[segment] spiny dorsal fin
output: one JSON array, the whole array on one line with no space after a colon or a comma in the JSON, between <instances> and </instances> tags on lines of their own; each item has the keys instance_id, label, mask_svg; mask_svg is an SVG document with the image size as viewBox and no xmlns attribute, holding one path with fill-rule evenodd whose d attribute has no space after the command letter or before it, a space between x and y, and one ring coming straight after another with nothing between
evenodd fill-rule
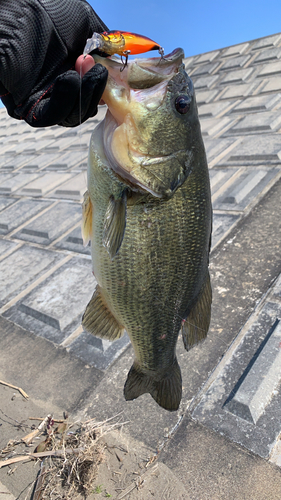
<instances>
[{"instance_id":1,"label":"spiny dorsal fin","mask_svg":"<svg viewBox=\"0 0 281 500\"><path fill-rule=\"evenodd\" d=\"M124 190L120 198L116 199L111 195L105 216L103 236L103 244L112 259L116 256L121 246L124 236L126 224L127 198L127 194Z\"/></svg>"},{"instance_id":2,"label":"spiny dorsal fin","mask_svg":"<svg viewBox=\"0 0 281 500\"><path fill-rule=\"evenodd\" d=\"M160 380L156 380L152 377L144 372L142 370L137 361L134 362L128 374L124 389L124 396L127 401L135 399L145 393L150 393L151 395L158 405L169 411L176 411L178 408L181 400L182 392L182 381L180 368L176 358L173 364L168 368L163 376Z\"/></svg>"},{"instance_id":3,"label":"spiny dorsal fin","mask_svg":"<svg viewBox=\"0 0 281 500\"><path fill-rule=\"evenodd\" d=\"M184 345L187 351L200 342L206 338L208 332L211 316L211 311L212 293L209 273L208 271L207 276L205 283L202 288L198 299L195 305L190 312L187 318L182 325L182 333Z\"/></svg>"},{"instance_id":4,"label":"spiny dorsal fin","mask_svg":"<svg viewBox=\"0 0 281 500\"><path fill-rule=\"evenodd\" d=\"M107 307L102 297L100 288L98 284L90 301L87 306L82 319L82 325L85 329L87 331L95 336L112 341L117 339L121 337L124 333L124 329L117 321Z\"/></svg>"},{"instance_id":5,"label":"spiny dorsal fin","mask_svg":"<svg viewBox=\"0 0 281 500\"><path fill-rule=\"evenodd\" d=\"M83 242L83 246L87 246L92 237L92 205L89 194L88 190L84 193L84 197L82 207L82 229L81 227Z\"/></svg>"}]
</instances>

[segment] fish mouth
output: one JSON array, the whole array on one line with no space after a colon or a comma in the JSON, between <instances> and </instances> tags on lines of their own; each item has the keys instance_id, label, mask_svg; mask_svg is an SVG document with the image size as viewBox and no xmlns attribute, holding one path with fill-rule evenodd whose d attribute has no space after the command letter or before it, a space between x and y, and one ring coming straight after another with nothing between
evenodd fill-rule
<instances>
[{"instance_id":1,"label":"fish mouth","mask_svg":"<svg viewBox=\"0 0 281 500\"><path fill-rule=\"evenodd\" d=\"M158 111L166 96L168 83L178 71L184 57L183 49L178 48L164 58L158 58L136 59L128 63L122 71L124 64L117 58L103 58L94 54L95 61L105 65L109 72L108 81L102 98L108 108L104 124L104 150L111 168L122 178L140 189L159 197L159 194L142 180L141 171L153 168L154 164L163 162L169 154L168 152L155 153L148 144L148 132L144 132L140 122L149 121L150 117Z\"/></svg>"}]
</instances>

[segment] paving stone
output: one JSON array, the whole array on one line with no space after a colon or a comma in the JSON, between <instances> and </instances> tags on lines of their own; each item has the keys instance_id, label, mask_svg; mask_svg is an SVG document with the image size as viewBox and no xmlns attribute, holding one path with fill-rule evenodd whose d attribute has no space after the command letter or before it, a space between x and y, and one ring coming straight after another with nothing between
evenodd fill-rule
<instances>
[{"instance_id":1,"label":"paving stone","mask_svg":"<svg viewBox=\"0 0 281 500\"><path fill-rule=\"evenodd\" d=\"M23 224L41 211L50 206L52 202L49 202L41 200L40 201L24 199L21 199L15 203L11 206L2 211L0 215L0 234L6 234L17 228L19 226Z\"/></svg>"},{"instance_id":2,"label":"paving stone","mask_svg":"<svg viewBox=\"0 0 281 500\"><path fill-rule=\"evenodd\" d=\"M204 136L211 136L217 134L226 127L230 125L231 123L235 123L235 120L231 120L228 116L225 116L221 118L201 118L200 121L201 129L203 137Z\"/></svg>"},{"instance_id":3,"label":"paving stone","mask_svg":"<svg viewBox=\"0 0 281 500\"><path fill-rule=\"evenodd\" d=\"M245 117L230 129L232 130L227 133L234 134L254 133L258 132L273 131L279 129L281 125L281 116L279 111L277 112L269 112L257 113L251 114Z\"/></svg>"},{"instance_id":4,"label":"paving stone","mask_svg":"<svg viewBox=\"0 0 281 500\"><path fill-rule=\"evenodd\" d=\"M183 61L184 65L185 63L185 68L187 69L191 66L195 59L195 57L187 57L189 58L185 58Z\"/></svg>"},{"instance_id":5,"label":"paving stone","mask_svg":"<svg viewBox=\"0 0 281 500\"><path fill-rule=\"evenodd\" d=\"M64 199L83 200L83 195L87 189L87 176L85 172L81 172L81 173L73 177L53 192L50 193L49 196Z\"/></svg>"},{"instance_id":6,"label":"paving stone","mask_svg":"<svg viewBox=\"0 0 281 500\"><path fill-rule=\"evenodd\" d=\"M23 189L19 190L19 194L35 196L42 196L53 189L60 184L68 180L72 177L72 174L64 173L47 173L39 176L32 182L28 183Z\"/></svg>"},{"instance_id":7,"label":"paving stone","mask_svg":"<svg viewBox=\"0 0 281 500\"><path fill-rule=\"evenodd\" d=\"M118 358L124 350L130 343L129 337L126 333L119 339L113 342L95 337L86 332L84 332L71 344L68 350L77 357L82 359L89 365L101 370L105 370L112 364L114 360Z\"/></svg>"},{"instance_id":8,"label":"paving stone","mask_svg":"<svg viewBox=\"0 0 281 500\"><path fill-rule=\"evenodd\" d=\"M197 67L189 74L192 76L198 76L212 74L219 65L219 62L213 62L215 63L204 64Z\"/></svg>"},{"instance_id":9,"label":"paving stone","mask_svg":"<svg viewBox=\"0 0 281 500\"><path fill-rule=\"evenodd\" d=\"M276 45L281 39L281 35L279 34L275 35L262 38L256 41L252 47L251 48L252 50L263 49L268 47L272 47Z\"/></svg>"},{"instance_id":10,"label":"paving stone","mask_svg":"<svg viewBox=\"0 0 281 500\"><path fill-rule=\"evenodd\" d=\"M220 53L220 51L213 51L200 55L194 62L197 64L202 64L200 63L210 62L214 60Z\"/></svg>"},{"instance_id":11,"label":"paving stone","mask_svg":"<svg viewBox=\"0 0 281 500\"><path fill-rule=\"evenodd\" d=\"M213 382L203 396L200 402L193 412L193 417L208 426L242 444L249 449L263 457L268 457L277 440L281 430L281 353L280 349L281 331L281 301L272 301L272 297L281 293L281 276L276 283L272 288L272 293L267 295L245 325L237 340L233 345L227 357Z\"/></svg>"},{"instance_id":12,"label":"paving stone","mask_svg":"<svg viewBox=\"0 0 281 500\"><path fill-rule=\"evenodd\" d=\"M0 196L0 211L6 208L16 201L17 201L17 198L7 197Z\"/></svg>"},{"instance_id":13,"label":"paving stone","mask_svg":"<svg viewBox=\"0 0 281 500\"><path fill-rule=\"evenodd\" d=\"M259 167L244 169L240 174L238 178L236 178L230 186L226 188L224 192L213 202L213 208L219 210L244 210L261 192L267 185L273 177L275 177L278 172L278 168L272 168L270 169Z\"/></svg>"},{"instance_id":14,"label":"paving stone","mask_svg":"<svg viewBox=\"0 0 281 500\"><path fill-rule=\"evenodd\" d=\"M206 118L223 114L229 107L232 103L228 101L216 101L218 102L207 103L209 104L204 104L199 107L199 118Z\"/></svg>"},{"instance_id":15,"label":"paving stone","mask_svg":"<svg viewBox=\"0 0 281 500\"><path fill-rule=\"evenodd\" d=\"M218 75L213 75L215 76L209 76L197 78L194 78L194 83L195 89L208 88L212 86L217 80L219 78Z\"/></svg>"},{"instance_id":16,"label":"paving stone","mask_svg":"<svg viewBox=\"0 0 281 500\"><path fill-rule=\"evenodd\" d=\"M272 164L281 163L281 146L279 136L269 135L266 136L256 135L254 136L248 136L244 137L239 145L238 145L224 158L218 162L219 165L244 164L242 165L264 164Z\"/></svg>"},{"instance_id":17,"label":"paving stone","mask_svg":"<svg viewBox=\"0 0 281 500\"><path fill-rule=\"evenodd\" d=\"M235 84L242 83L247 80L252 73L253 72L253 68L247 68L245 69L238 70L227 72L226 74L220 83L222 84L235 83Z\"/></svg>"},{"instance_id":18,"label":"paving stone","mask_svg":"<svg viewBox=\"0 0 281 500\"><path fill-rule=\"evenodd\" d=\"M1 158L1 169L6 168L6 169L10 168L12 170L16 169L21 167L30 161L34 160L34 155L8 155Z\"/></svg>"},{"instance_id":19,"label":"paving stone","mask_svg":"<svg viewBox=\"0 0 281 500\"><path fill-rule=\"evenodd\" d=\"M196 92L196 101L198 106L209 102L213 100L214 98L218 93L218 91L216 90L210 90L208 91L201 91Z\"/></svg>"},{"instance_id":20,"label":"paving stone","mask_svg":"<svg viewBox=\"0 0 281 500\"><path fill-rule=\"evenodd\" d=\"M7 194L12 193L16 191L24 186L37 177L37 174L27 173L18 173L20 174L13 175L8 178L4 181L0 182L0 193L5 193Z\"/></svg>"},{"instance_id":21,"label":"paving stone","mask_svg":"<svg viewBox=\"0 0 281 500\"><path fill-rule=\"evenodd\" d=\"M233 227L240 218L240 217L241 216L232 214L230 215L225 214L221 214L214 212L213 214L212 237L212 248L221 241L225 236Z\"/></svg>"},{"instance_id":22,"label":"paving stone","mask_svg":"<svg viewBox=\"0 0 281 500\"><path fill-rule=\"evenodd\" d=\"M281 101L281 94L273 95L256 96L248 98L241 102L232 109L230 113L236 113L260 111L272 109L274 107Z\"/></svg>"},{"instance_id":23,"label":"paving stone","mask_svg":"<svg viewBox=\"0 0 281 500\"><path fill-rule=\"evenodd\" d=\"M281 73L281 61L277 61L269 64L266 64L261 70L257 76L259 77L263 77L268 76L279 74Z\"/></svg>"},{"instance_id":24,"label":"paving stone","mask_svg":"<svg viewBox=\"0 0 281 500\"><path fill-rule=\"evenodd\" d=\"M228 48L223 51L222 56L223 57L235 56L236 55L243 54L249 46L249 43L243 43L241 44L235 45Z\"/></svg>"},{"instance_id":25,"label":"paving stone","mask_svg":"<svg viewBox=\"0 0 281 500\"><path fill-rule=\"evenodd\" d=\"M224 70L228 70L238 68L242 68L250 58L252 56L248 55L242 55L244 56L234 57L226 60L220 68L220 71Z\"/></svg>"},{"instance_id":26,"label":"paving stone","mask_svg":"<svg viewBox=\"0 0 281 500\"><path fill-rule=\"evenodd\" d=\"M84 254L90 255L91 253L90 242L85 248L83 245L83 241L81 233L81 226L79 226L72 231L64 238L58 242L54 245L58 248L59 248Z\"/></svg>"},{"instance_id":27,"label":"paving stone","mask_svg":"<svg viewBox=\"0 0 281 500\"><path fill-rule=\"evenodd\" d=\"M34 140L34 136L31 141L18 143L14 144L16 145L11 145L10 150L11 151L12 151L16 154L20 154L25 153L25 154L37 152L47 147L50 147L50 141L51 143L53 142L46 138L44 139ZM59 148L54 145L52 149L56 151Z\"/></svg>"},{"instance_id":28,"label":"paving stone","mask_svg":"<svg viewBox=\"0 0 281 500\"><path fill-rule=\"evenodd\" d=\"M81 204L65 203L59 203L27 225L12 237L41 244L47 245L56 239L73 226L74 226L81 217Z\"/></svg>"},{"instance_id":29,"label":"paving stone","mask_svg":"<svg viewBox=\"0 0 281 500\"><path fill-rule=\"evenodd\" d=\"M276 48L270 48L262 51L256 58L254 62L255 63L265 62L277 59L280 59L281 55L281 48Z\"/></svg>"},{"instance_id":30,"label":"paving stone","mask_svg":"<svg viewBox=\"0 0 281 500\"><path fill-rule=\"evenodd\" d=\"M96 282L92 274L91 260L74 257L62 266L41 284L4 314L7 318L11 319L21 326L57 344L61 344L81 323L82 315L92 295L96 285Z\"/></svg>"},{"instance_id":31,"label":"paving stone","mask_svg":"<svg viewBox=\"0 0 281 500\"><path fill-rule=\"evenodd\" d=\"M25 245L23 246L4 259L0 263L0 307L1 307L15 297L30 284L53 266L57 262L63 258L63 255L53 252Z\"/></svg>"}]
</instances>

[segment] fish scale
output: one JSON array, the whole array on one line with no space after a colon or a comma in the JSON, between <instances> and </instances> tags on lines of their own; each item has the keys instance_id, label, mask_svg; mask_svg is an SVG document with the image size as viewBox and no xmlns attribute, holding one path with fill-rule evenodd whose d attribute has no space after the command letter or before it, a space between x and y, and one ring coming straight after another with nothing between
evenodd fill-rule
<instances>
[{"instance_id":1,"label":"fish scale","mask_svg":"<svg viewBox=\"0 0 281 500\"><path fill-rule=\"evenodd\" d=\"M164 170L159 169L159 164L146 162L148 173L161 172L159 196L145 190L145 183L151 178L144 172L143 188L139 189L122 177L122 171L115 172L104 148L104 135L108 129L106 121L96 128L91 139L88 172L89 195L92 206L92 250L93 270L98 283L98 287L86 309L83 319L84 328L98 336L112 339L120 337L125 329L128 333L134 349L135 361L128 375L124 390L126 399L133 399L148 391L159 405L171 411L178 409L181 397L181 376L175 353L177 339L183 320L186 320L183 326L184 343L188 349L206 337L210 319L211 294L208 270L209 247L211 230L211 203L209 178L205 152L200 130L195 100L190 117L178 117L174 112L173 106L177 87L183 88L193 96L191 83L184 70L178 68L173 73L159 109L159 127L164 128L161 116L165 116L166 124L172 127L171 134L165 132L165 150L172 154L162 159ZM137 112L134 116L135 128L142 138L141 131L145 130L144 138L148 136L150 124L153 123L152 132L158 142L156 146L157 156L161 147L161 137L156 135L157 123L157 111L150 112L146 121L146 110L141 109L141 120L139 125ZM130 177L142 175L141 165L132 166ZM179 181L173 181L175 165L178 170ZM161 183L168 187L163 191ZM183 148L184 143L186 147L186 157ZM150 142L150 151L154 148ZM170 113L170 123L167 117Z\"/></svg>"}]
</instances>

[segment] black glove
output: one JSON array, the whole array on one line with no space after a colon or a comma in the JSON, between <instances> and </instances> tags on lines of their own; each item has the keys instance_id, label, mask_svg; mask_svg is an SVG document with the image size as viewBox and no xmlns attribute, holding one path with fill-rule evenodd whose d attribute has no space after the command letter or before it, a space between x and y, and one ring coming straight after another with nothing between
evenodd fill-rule
<instances>
[{"instance_id":1,"label":"black glove","mask_svg":"<svg viewBox=\"0 0 281 500\"><path fill-rule=\"evenodd\" d=\"M82 79L80 103L80 75L73 69L77 58L83 51L87 38L91 37L93 32L101 32L108 29L85 0L1 0L0 7L0 96L10 116L24 120L31 125L37 127L58 124L65 126L75 126L84 121L97 113L97 106L107 81L107 70L99 64L95 65Z\"/></svg>"}]
</instances>

